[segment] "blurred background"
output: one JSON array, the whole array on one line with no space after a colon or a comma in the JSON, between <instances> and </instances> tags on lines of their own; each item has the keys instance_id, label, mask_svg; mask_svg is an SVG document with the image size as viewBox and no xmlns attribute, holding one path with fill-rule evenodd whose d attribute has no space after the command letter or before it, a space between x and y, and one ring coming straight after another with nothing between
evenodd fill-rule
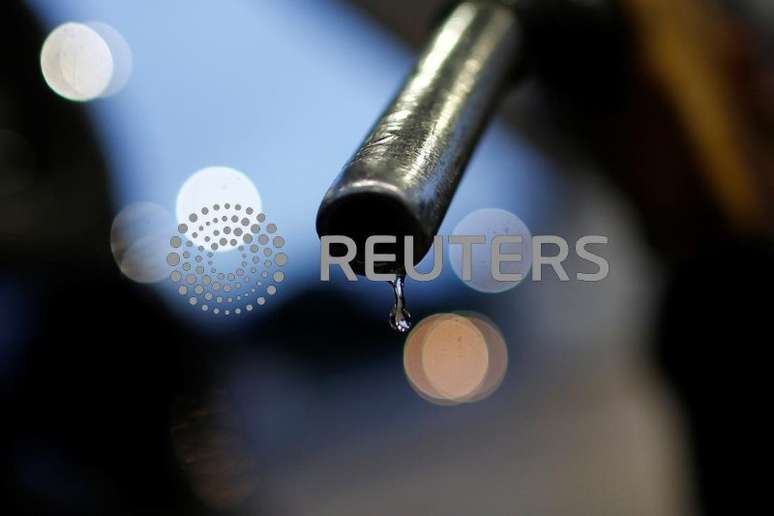
<instances>
[{"instance_id":1,"label":"blurred background","mask_svg":"<svg viewBox=\"0 0 774 516\"><path fill-rule=\"evenodd\" d=\"M0 359L1 514L210 514L677 515L742 513L766 502L764 453L769 448L767 357L772 285L771 209L774 196L774 7L766 0L619 0L598 11L602 1L552 0L562 14L535 35L530 68L510 89L481 141L440 231L446 235L473 209L502 208L517 214L535 234L559 234L571 242L583 235L605 235L610 274L602 283L562 282L553 273L500 294L479 293L460 282L448 265L437 282L407 285L409 308L416 320L451 312L476 312L506 350L490 393L458 403L435 399L413 380L406 337L392 332L386 322L393 295L386 284L319 281L319 243L313 222L322 195L399 86L448 3L441 0L172 1L28 0L2 3L0 14ZM255 186L257 202L282 235L289 259L275 296L251 313L227 319L190 307L166 274L148 268L141 257L162 253L175 230L185 181L207 167L230 167ZM69 23L70 46L53 68L44 44L57 45L57 28ZM580 260L569 258L567 273L590 272Z\"/></svg>"}]
</instances>

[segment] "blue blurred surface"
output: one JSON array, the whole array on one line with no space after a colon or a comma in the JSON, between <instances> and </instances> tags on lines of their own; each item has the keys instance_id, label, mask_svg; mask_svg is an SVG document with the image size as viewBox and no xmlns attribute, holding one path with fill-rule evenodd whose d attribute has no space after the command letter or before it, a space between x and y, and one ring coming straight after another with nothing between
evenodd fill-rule
<instances>
[{"instance_id":1,"label":"blue blurred surface","mask_svg":"<svg viewBox=\"0 0 774 516\"><path fill-rule=\"evenodd\" d=\"M307 287L319 277L319 243L313 226L318 205L323 193L401 83L414 60L411 52L372 20L345 3L329 1L305 2L229 1L106 2L99 0L30 0L31 4L51 28L67 21L100 21L110 24L124 36L133 52L134 69L126 89L116 96L91 103L90 107L110 164L116 212L131 201L155 201L173 212L176 193L187 176L208 165L226 165L242 171L254 181L264 201L264 209L286 237L290 263L283 296ZM470 211L484 207L501 207L515 212L529 224L543 216L540 210L547 202L546 167L498 121L484 136L441 230L447 233ZM447 260L442 279L409 292L412 304L420 307L452 289L467 289L453 274ZM356 291L365 302L377 302L381 308L388 296L383 285L344 285L338 280L336 287ZM429 255L422 266L430 268L432 263Z\"/></svg>"}]
</instances>

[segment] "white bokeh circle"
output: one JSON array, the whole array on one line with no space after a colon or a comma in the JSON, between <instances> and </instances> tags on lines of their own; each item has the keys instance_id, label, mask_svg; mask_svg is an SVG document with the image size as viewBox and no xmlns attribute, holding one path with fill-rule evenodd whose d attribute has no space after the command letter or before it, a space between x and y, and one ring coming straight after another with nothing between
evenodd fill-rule
<instances>
[{"instance_id":1,"label":"white bokeh circle","mask_svg":"<svg viewBox=\"0 0 774 516\"><path fill-rule=\"evenodd\" d=\"M86 25L97 33L107 45L110 51L112 57L113 67L111 78L109 83L99 97L105 97L114 95L120 92L127 84L131 75L133 67L133 57L131 49L122 34L110 25L100 22L87 22Z\"/></svg>"},{"instance_id":2,"label":"white bokeh circle","mask_svg":"<svg viewBox=\"0 0 774 516\"><path fill-rule=\"evenodd\" d=\"M214 166L202 169L190 176L184 183L178 193L176 203L176 215L178 223L185 224L191 224L191 214L201 215L200 211L202 207L223 206L227 203L249 207L260 213L263 208L261 197L255 185L245 174L232 168L223 166ZM193 242L197 245L206 245L202 236L192 237ZM217 253L231 250L235 246L228 244L218 248Z\"/></svg>"},{"instance_id":3,"label":"white bokeh circle","mask_svg":"<svg viewBox=\"0 0 774 516\"><path fill-rule=\"evenodd\" d=\"M174 220L171 213L159 205L148 202L138 202L126 206L116 215L111 226L110 241L111 252L117 265L124 276L138 283L158 283L168 275L166 259L169 233L174 229Z\"/></svg>"},{"instance_id":4,"label":"white bokeh circle","mask_svg":"<svg viewBox=\"0 0 774 516\"><path fill-rule=\"evenodd\" d=\"M86 24L69 22L59 26L51 32L44 42L41 52L41 68L45 81L54 92L67 99L82 102L98 98L109 88L114 72L114 60L108 44L98 32Z\"/></svg>"},{"instance_id":5,"label":"white bokeh circle","mask_svg":"<svg viewBox=\"0 0 774 516\"><path fill-rule=\"evenodd\" d=\"M515 287L527 277L532 265L531 232L524 222L516 215L506 210L495 208L485 208L472 212L462 219L453 230L452 235L467 236L483 235L486 239L483 244L472 245L472 265L470 282L463 279L463 245L449 245L449 258L455 274L468 286L478 291L488 293L500 293ZM491 275L491 245L494 238L499 235L522 236L522 243L502 243L500 249L502 254L521 254L521 261L503 261L500 265L500 272L510 274L522 273L521 281L498 281Z\"/></svg>"}]
</instances>

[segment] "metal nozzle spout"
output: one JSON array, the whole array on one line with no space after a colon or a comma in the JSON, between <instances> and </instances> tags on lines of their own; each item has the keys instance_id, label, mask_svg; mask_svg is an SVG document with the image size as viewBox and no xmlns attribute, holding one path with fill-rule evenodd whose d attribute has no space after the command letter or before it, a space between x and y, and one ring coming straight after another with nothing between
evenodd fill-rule
<instances>
[{"instance_id":1,"label":"metal nozzle spout","mask_svg":"<svg viewBox=\"0 0 774 516\"><path fill-rule=\"evenodd\" d=\"M413 256L417 264L430 248L470 157L501 92L508 83L521 54L522 32L514 10L499 1L469 0L459 4L437 30L398 94L325 195L317 215L318 235L346 235L358 244L358 254L353 265L356 272L363 273L363 251L366 238L372 235L393 235L398 237L398 265L403 263L402 236L411 235L414 239ZM386 263L380 270L396 271L400 266Z\"/></svg>"}]
</instances>

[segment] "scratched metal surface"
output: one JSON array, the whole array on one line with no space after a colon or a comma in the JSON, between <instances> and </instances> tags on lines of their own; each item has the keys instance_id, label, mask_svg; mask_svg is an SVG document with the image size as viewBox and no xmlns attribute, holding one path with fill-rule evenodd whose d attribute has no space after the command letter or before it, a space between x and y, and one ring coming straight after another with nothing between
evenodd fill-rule
<instances>
[{"instance_id":1,"label":"scratched metal surface","mask_svg":"<svg viewBox=\"0 0 774 516\"><path fill-rule=\"evenodd\" d=\"M318 214L317 228L320 235L343 234L360 241L368 234L412 235L415 239L414 254L416 262L426 253L450 203L467 163L518 58L521 48L520 26L511 10L493 2L464 2L457 7L433 36L400 91L325 195Z\"/></svg>"}]
</instances>

